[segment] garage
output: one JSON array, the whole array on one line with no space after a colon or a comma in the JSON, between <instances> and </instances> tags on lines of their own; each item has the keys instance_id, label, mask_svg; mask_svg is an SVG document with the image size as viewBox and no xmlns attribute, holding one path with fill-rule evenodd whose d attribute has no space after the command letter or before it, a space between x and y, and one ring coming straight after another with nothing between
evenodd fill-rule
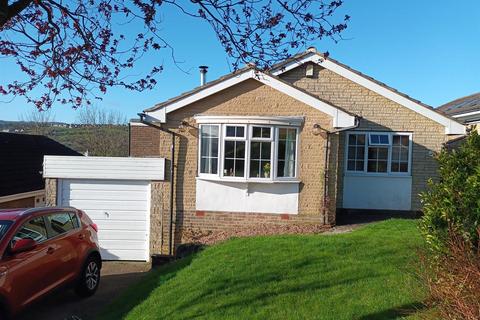
<instances>
[{"instance_id":1,"label":"garage","mask_svg":"<svg viewBox=\"0 0 480 320\"><path fill-rule=\"evenodd\" d=\"M164 159L156 158L123 158L46 156L44 160L44 177L57 179L56 202L58 206L71 206L85 211L98 227L98 236L102 259L107 260L119 260L148 261L150 257L150 219L151 181L163 180Z\"/></svg>"},{"instance_id":2,"label":"garage","mask_svg":"<svg viewBox=\"0 0 480 320\"><path fill-rule=\"evenodd\" d=\"M58 206L70 206L83 209L97 225L99 230L98 235L102 258L106 260L148 260L149 234L149 205L150 193L148 181L108 180L95 180L61 179L58 186Z\"/></svg>"}]
</instances>

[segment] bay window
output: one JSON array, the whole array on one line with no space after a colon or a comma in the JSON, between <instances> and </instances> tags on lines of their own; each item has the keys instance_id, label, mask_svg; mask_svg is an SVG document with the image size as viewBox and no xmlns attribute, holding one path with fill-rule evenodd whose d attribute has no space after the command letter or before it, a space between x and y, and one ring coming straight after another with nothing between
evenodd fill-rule
<instances>
[{"instance_id":1,"label":"bay window","mask_svg":"<svg viewBox=\"0 0 480 320\"><path fill-rule=\"evenodd\" d=\"M201 123L199 131L199 176L205 178L236 181L250 180L255 181L294 180L297 176L297 152L298 126L280 126L268 124L247 124L225 123L205 124Z\"/></svg>"},{"instance_id":2,"label":"bay window","mask_svg":"<svg viewBox=\"0 0 480 320\"><path fill-rule=\"evenodd\" d=\"M346 165L346 171L350 172L370 174L401 174L405 175L410 173L411 163L411 134L407 133L397 133L387 132L383 133L373 132L352 132L347 134Z\"/></svg>"}]
</instances>

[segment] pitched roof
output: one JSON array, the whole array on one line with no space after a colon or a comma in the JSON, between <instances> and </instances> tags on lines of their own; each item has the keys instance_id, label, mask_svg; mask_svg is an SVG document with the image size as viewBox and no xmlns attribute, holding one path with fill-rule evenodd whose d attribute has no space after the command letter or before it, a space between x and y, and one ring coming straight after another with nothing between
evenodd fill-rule
<instances>
[{"instance_id":1,"label":"pitched roof","mask_svg":"<svg viewBox=\"0 0 480 320\"><path fill-rule=\"evenodd\" d=\"M440 110L435 109L430 106L403 93L385 84L329 57L317 52L314 48L306 51L273 66L269 72L263 74L274 77L276 80L284 81L275 76L280 75L307 62L314 62L339 74L381 95L431 119L445 126L445 132L448 134L461 134L465 133L465 127L455 119L446 114ZM161 103L157 104L151 108L144 110L148 114L154 112L160 116L159 110L163 111L162 120L165 120L167 112L170 112L167 107L184 99L187 100L191 97L233 78L247 71L252 69L252 67L247 67L224 76L206 84ZM292 84L286 83L294 88L319 99L319 97L300 89ZM346 111L335 105L334 107L344 112ZM332 105L326 101L321 101L323 102Z\"/></svg>"},{"instance_id":2,"label":"pitched roof","mask_svg":"<svg viewBox=\"0 0 480 320\"><path fill-rule=\"evenodd\" d=\"M307 62L313 62L340 75L398 103L431 119L440 123L446 127L446 133L453 134L461 134L465 133L464 126L455 119L442 111L434 108L395 89L386 84L366 75L361 72L330 57L318 52L313 48L312 48L272 67L272 73L276 75L282 74Z\"/></svg>"},{"instance_id":3,"label":"pitched roof","mask_svg":"<svg viewBox=\"0 0 480 320\"><path fill-rule=\"evenodd\" d=\"M438 109L439 110L453 116L476 111L480 111L480 92L473 94L467 96L456 99L440 106Z\"/></svg>"},{"instance_id":4,"label":"pitched roof","mask_svg":"<svg viewBox=\"0 0 480 320\"><path fill-rule=\"evenodd\" d=\"M268 73L257 70L252 67L247 67L218 79L207 84L162 103L158 104L151 108L145 110L146 115L162 123L166 122L167 114L176 110L184 107L211 95L231 87L246 80L253 79L273 88L321 111L333 117L333 127L346 127L355 125L355 116L336 106L326 101L322 100L317 96L311 93L297 87L286 81Z\"/></svg>"},{"instance_id":5,"label":"pitched roof","mask_svg":"<svg viewBox=\"0 0 480 320\"><path fill-rule=\"evenodd\" d=\"M77 156L81 154L45 136L8 133L1 132L0 135L0 148L1 152L0 163L0 196L10 195L44 189L44 181L42 175L43 155L73 155Z\"/></svg>"}]
</instances>

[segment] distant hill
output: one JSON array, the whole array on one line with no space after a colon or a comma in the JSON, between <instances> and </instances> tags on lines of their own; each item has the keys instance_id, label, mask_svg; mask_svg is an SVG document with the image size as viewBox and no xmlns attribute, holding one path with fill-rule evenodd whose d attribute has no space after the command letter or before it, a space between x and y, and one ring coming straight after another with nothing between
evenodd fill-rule
<instances>
[{"instance_id":1,"label":"distant hill","mask_svg":"<svg viewBox=\"0 0 480 320\"><path fill-rule=\"evenodd\" d=\"M17 121L8 121L0 120L0 131L5 132L28 134L37 134L44 135L77 151L83 154L87 153L92 156L128 156L128 125L98 125L94 126L90 125L72 124L61 122L50 122L45 124L39 125L33 122Z\"/></svg>"}]
</instances>

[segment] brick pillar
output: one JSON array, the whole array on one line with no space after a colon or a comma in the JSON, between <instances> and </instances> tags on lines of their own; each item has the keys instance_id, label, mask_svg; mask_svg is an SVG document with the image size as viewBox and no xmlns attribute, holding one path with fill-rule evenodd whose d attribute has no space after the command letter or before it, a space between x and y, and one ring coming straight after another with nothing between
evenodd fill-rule
<instances>
[{"instance_id":1,"label":"brick pillar","mask_svg":"<svg viewBox=\"0 0 480 320\"><path fill-rule=\"evenodd\" d=\"M58 205L57 204L57 179L56 179L49 178L45 179L45 205L49 207Z\"/></svg>"}]
</instances>

